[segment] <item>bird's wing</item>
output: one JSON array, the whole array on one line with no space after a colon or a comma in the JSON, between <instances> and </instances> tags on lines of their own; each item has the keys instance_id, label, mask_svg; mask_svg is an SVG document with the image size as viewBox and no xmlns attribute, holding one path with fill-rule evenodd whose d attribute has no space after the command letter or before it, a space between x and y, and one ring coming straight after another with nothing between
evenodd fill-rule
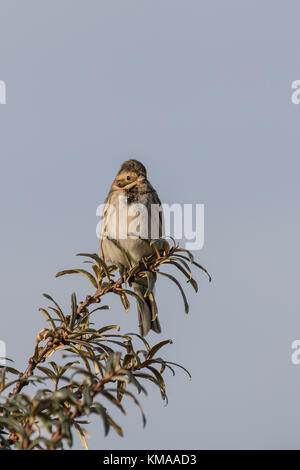
<instances>
[{"instance_id":1,"label":"bird's wing","mask_svg":"<svg viewBox=\"0 0 300 470\"><path fill-rule=\"evenodd\" d=\"M151 185L150 196L147 201L148 207L148 214L152 214L149 221L149 234L151 234L151 239L155 239L163 237L165 235L164 230L164 218L163 214L162 205L157 193Z\"/></svg>"}]
</instances>

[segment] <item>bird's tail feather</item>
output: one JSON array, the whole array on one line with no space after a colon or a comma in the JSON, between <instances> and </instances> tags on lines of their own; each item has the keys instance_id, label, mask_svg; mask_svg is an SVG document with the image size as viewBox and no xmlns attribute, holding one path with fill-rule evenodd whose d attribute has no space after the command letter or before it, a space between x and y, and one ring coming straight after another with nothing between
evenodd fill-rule
<instances>
[{"instance_id":1,"label":"bird's tail feather","mask_svg":"<svg viewBox=\"0 0 300 470\"><path fill-rule=\"evenodd\" d=\"M143 297L147 289L147 282L143 283L142 280L138 282L140 283L133 282L132 286L135 292L141 300L143 308L138 305L138 310L139 324L141 336L146 336L151 329L157 333L161 333L161 328L159 320L157 314L155 314L153 310L153 306L150 301L149 297Z\"/></svg>"}]
</instances>

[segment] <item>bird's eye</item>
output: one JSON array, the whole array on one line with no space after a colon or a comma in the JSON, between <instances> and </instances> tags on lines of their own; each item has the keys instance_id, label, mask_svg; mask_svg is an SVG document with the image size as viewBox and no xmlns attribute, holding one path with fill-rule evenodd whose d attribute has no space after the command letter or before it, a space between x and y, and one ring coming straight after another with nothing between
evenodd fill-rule
<instances>
[{"instance_id":1,"label":"bird's eye","mask_svg":"<svg viewBox=\"0 0 300 470\"><path fill-rule=\"evenodd\" d=\"M130 176L127 176L127 177L128 182L131 178Z\"/></svg>"}]
</instances>

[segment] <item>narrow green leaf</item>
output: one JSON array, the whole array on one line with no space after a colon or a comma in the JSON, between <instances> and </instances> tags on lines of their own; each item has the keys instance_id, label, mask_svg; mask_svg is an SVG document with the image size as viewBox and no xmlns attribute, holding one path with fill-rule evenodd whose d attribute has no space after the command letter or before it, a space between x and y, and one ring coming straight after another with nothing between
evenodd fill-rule
<instances>
[{"instance_id":1,"label":"narrow green leaf","mask_svg":"<svg viewBox=\"0 0 300 470\"><path fill-rule=\"evenodd\" d=\"M186 296L185 295L184 291L182 287L176 278L170 275L171 274L164 273L160 271L158 271L158 273L169 278L170 279L177 285L180 291L183 298L185 309L185 313L188 313L189 311L189 307Z\"/></svg>"},{"instance_id":2,"label":"narrow green leaf","mask_svg":"<svg viewBox=\"0 0 300 470\"><path fill-rule=\"evenodd\" d=\"M126 311L128 312L130 308L130 303L126 295L127 294L122 293L120 296L122 303Z\"/></svg>"},{"instance_id":3,"label":"narrow green leaf","mask_svg":"<svg viewBox=\"0 0 300 470\"><path fill-rule=\"evenodd\" d=\"M60 277L67 274L81 274L85 276L97 290L98 286L98 285L96 280L94 276L89 272L85 270L81 269L71 269L69 270L65 270L61 271L56 274L56 277Z\"/></svg>"},{"instance_id":4,"label":"narrow green leaf","mask_svg":"<svg viewBox=\"0 0 300 470\"><path fill-rule=\"evenodd\" d=\"M88 445L85 436L83 428L76 422L74 422L74 425L76 429L80 439L82 446L84 450L88 450Z\"/></svg>"},{"instance_id":5,"label":"narrow green leaf","mask_svg":"<svg viewBox=\"0 0 300 470\"><path fill-rule=\"evenodd\" d=\"M139 402L136 397L135 397L133 393L132 393L127 390L123 390L123 394L131 399L139 409L142 415L143 422L143 426L147 425L146 424L146 419L145 414L144 414L141 406ZM113 389L107 389L107 391L116 391Z\"/></svg>"},{"instance_id":6,"label":"narrow green leaf","mask_svg":"<svg viewBox=\"0 0 300 470\"><path fill-rule=\"evenodd\" d=\"M196 266L204 272L205 272L208 277L210 283L212 280L212 278L208 271L201 265L193 260L192 261L187 257L183 255L180 255L176 254L176 257L179 257L187 260L191 262L191 264L195 265Z\"/></svg>"},{"instance_id":7,"label":"narrow green leaf","mask_svg":"<svg viewBox=\"0 0 300 470\"><path fill-rule=\"evenodd\" d=\"M156 321L154 320L156 319L158 314L158 310L157 306L153 293L150 293L149 295L150 305L151 303L152 317L152 321Z\"/></svg>"},{"instance_id":8,"label":"narrow green leaf","mask_svg":"<svg viewBox=\"0 0 300 470\"><path fill-rule=\"evenodd\" d=\"M194 288L195 292L198 292L198 287L197 282L193 279L192 274L191 272L187 272L180 264L175 261L170 261L170 265L171 264L177 267L185 276L188 280L187 282L191 283L192 287Z\"/></svg>"},{"instance_id":9,"label":"narrow green leaf","mask_svg":"<svg viewBox=\"0 0 300 470\"><path fill-rule=\"evenodd\" d=\"M71 297L71 317L70 326L71 330L73 330L77 316L77 307L78 309L76 295L74 292Z\"/></svg>"},{"instance_id":10,"label":"narrow green leaf","mask_svg":"<svg viewBox=\"0 0 300 470\"><path fill-rule=\"evenodd\" d=\"M137 294L130 290L126 289L119 289L123 292L134 297L135 297L136 300L139 308L142 312L144 309L143 301L141 299Z\"/></svg>"},{"instance_id":11,"label":"narrow green leaf","mask_svg":"<svg viewBox=\"0 0 300 470\"><path fill-rule=\"evenodd\" d=\"M110 280L110 275L109 268L105 262L100 258L98 254L94 253L93 254L85 253L80 253L76 255L79 256L89 257L96 261L96 263L100 266L98 267L102 267L108 279Z\"/></svg>"},{"instance_id":12,"label":"narrow green leaf","mask_svg":"<svg viewBox=\"0 0 300 470\"><path fill-rule=\"evenodd\" d=\"M113 427L119 436L123 437L123 431L121 427L109 416L108 415L108 420L109 424Z\"/></svg>"},{"instance_id":13,"label":"narrow green leaf","mask_svg":"<svg viewBox=\"0 0 300 470\"><path fill-rule=\"evenodd\" d=\"M165 383L162 376L155 368L151 366L147 366L146 368L152 372L158 382L160 386L161 395L163 400L167 399L165 387Z\"/></svg>"},{"instance_id":14,"label":"narrow green leaf","mask_svg":"<svg viewBox=\"0 0 300 470\"><path fill-rule=\"evenodd\" d=\"M185 371L189 377L190 379L191 380L192 380L192 376L188 370L184 367L174 362L168 361L166 361L167 364L171 364Z\"/></svg>"},{"instance_id":15,"label":"narrow green leaf","mask_svg":"<svg viewBox=\"0 0 300 470\"><path fill-rule=\"evenodd\" d=\"M151 348L147 355L146 360L148 360L152 359L157 352L164 346L168 344L172 344L173 343L171 339L167 340L165 340L156 344L156 345Z\"/></svg>"},{"instance_id":16,"label":"narrow green leaf","mask_svg":"<svg viewBox=\"0 0 300 470\"><path fill-rule=\"evenodd\" d=\"M61 320L61 321L65 322L65 317L62 310L55 300L48 294L44 293L43 296L49 300L53 302L56 307L56 309L54 310L58 315ZM54 309L52 308L51 308L52 310Z\"/></svg>"},{"instance_id":17,"label":"narrow green leaf","mask_svg":"<svg viewBox=\"0 0 300 470\"><path fill-rule=\"evenodd\" d=\"M126 334L130 336L135 336L139 338L144 344L148 352L149 352L151 348L149 344L146 340L144 340L146 339L137 333L131 332Z\"/></svg>"},{"instance_id":18,"label":"narrow green leaf","mask_svg":"<svg viewBox=\"0 0 300 470\"><path fill-rule=\"evenodd\" d=\"M42 308L39 308L39 311L45 316L47 320L51 325L52 329L55 330L55 324L51 316L47 310Z\"/></svg>"}]
</instances>

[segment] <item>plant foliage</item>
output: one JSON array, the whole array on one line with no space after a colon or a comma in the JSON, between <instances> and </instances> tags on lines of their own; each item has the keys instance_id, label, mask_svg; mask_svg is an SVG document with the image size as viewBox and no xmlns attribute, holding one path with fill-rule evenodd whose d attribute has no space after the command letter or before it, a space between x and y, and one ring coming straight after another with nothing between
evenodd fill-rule
<instances>
[{"instance_id":1,"label":"plant foliage","mask_svg":"<svg viewBox=\"0 0 300 470\"><path fill-rule=\"evenodd\" d=\"M124 399L131 399L141 412L142 421L145 426L146 419L136 396L141 393L147 394L145 386L148 380L156 385L163 400L167 402L167 397L164 376L166 369L175 375L175 368L181 368L190 376L189 372L182 366L161 358L162 349L173 341L166 339L151 347L145 338L136 333L120 334L118 325L94 326L100 320L96 313L111 307L102 303L102 297L109 292L118 295L124 308L128 310L132 301L141 303L139 298L130 288L131 282L147 278L148 289L146 294L154 304L153 288L158 274L167 277L177 286L183 299L185 312L189 310L187 299L181 284L173 275L162 271L163 266L167 264L177 269L197 293L198 285L192 274L191 267L196 266L210 277L206 270L195 261L191 253L178 247L174 241L172 248L167 241L163 240L164 251L157 249L157 242L152 242L153 255L141 261L139 265L133 266L127 274L115 279L118 272L116 265L109 266L96 254L80 254L92 270L78 269L65 270L57 273L57 277L69 274L80 274L87 278L95 290L94 295L88 295L83 302L78 302L75 292L71 297L70 310L66 313L50 295L43 294L50 306L40 308L40 312L45 316L47 324L37 335L33 354L25 371L21 372L14 368L11 360L7 359L7 366L0 366L0 450L17 449L24 450L39 449L54 450L72 447L74 431L78 433L84 450L88 448L87 443L88 432L86 428L92 416L97 415L103 423L105 436L113 428L121 437L124 433L118 423L112 418L110 409L116 408L125 415ZM53 356L57 351L61 352L61 363L54 362ZM25 394L25 389L31 391Z\"/></svg>"}]
</instances>

